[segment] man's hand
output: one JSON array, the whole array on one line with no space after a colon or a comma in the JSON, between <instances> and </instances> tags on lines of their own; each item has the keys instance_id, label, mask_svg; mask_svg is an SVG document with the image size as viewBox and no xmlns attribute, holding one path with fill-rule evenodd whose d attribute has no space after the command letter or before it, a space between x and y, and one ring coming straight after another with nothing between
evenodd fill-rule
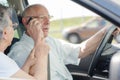
<instances>
[{"instance_id":1,"label":"man's hand","mask_svg":"<svg viewBox=\"0 0 120 80\"><path fill-rule=\"evenodd\" d=\"M37 40L40 40L44 38L44 35L42 29L43 21L41 19L41 21L36 18L33 18L30 22L28 27L27 28L28 35L33 38L33 39L36 44Z\"/></svg>"},{"instance_id":2,"label":"man's hand","mask_svg":"<svg viewBox=\"0 0 120 80\"><path fill-rule=\"evenodd\" d=\"M117 28L113 33L112 32L113 36L117 36L120 32L120 28Z\"/></svg>"},{"instance_id":3,"label":"man's hand","mask_svg":"<svg viewBox=\"0 0 120 80\"><path fill-rule=\"evenodd\" d=\"M34 47L34 57L36 58L36 62L35 65L31 66L29 73L30 75L34 75L35 69L38 64L38 62L41 66L42 67L38 69L41 69L42 72L42 69L44 73L45 71L45 70L41 68L45 67L43 68L47 67L47 63L48 55L50 49L48 45L48 44L45 43L44 39L42 40L37 42L37 43ZM47 71L47 68L46 69Z\"/></svg>"},{"instance_id":4,"label":"man's hand","mask_svg":"<svg viewBox=\"0 0 120 80\"><path fill-rule=\"evenodd\" d=\"M30 69L34 64L35 66L36 59L34 53L34 49L33 49L27 59L25 63L25 65L23 65L22 70L23 70L28 73L30 73Z\"/></svg>"},{"instance_id":5,"label":"man's hand","mask_svg":"<svg viewBox=\"0 0 120 80\"><path fill-rule=\"evenodd\" d=\"M38 58L41 56L48 56L48 55L50 48L48 44L46 43L44 39L40 41L37 41L37 45L36 43L34 48L35 50L35 57Z\"/></svg>"}]
</instances>

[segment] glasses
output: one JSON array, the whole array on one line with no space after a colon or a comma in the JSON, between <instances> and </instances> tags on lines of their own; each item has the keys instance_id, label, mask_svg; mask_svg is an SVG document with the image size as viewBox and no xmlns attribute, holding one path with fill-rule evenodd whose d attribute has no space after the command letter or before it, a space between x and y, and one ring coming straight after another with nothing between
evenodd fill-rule
<instances>
[{"instance_id":1,"label":"glasses","mask_svg":"<svg viewBox=\"0 0 120 80\"><path fill-rule=\"evenodd\" d=\"M27 18L31 18L29 17L33 18L44 19L50 19L54 17L49 15L48 16L44 15L40 15L42 16L26 16Z\"/></svg>"},{"instance_id":2,"label":"glasses","mask_svg":"<svg viewBox=\"0 0 120 80\"><path fill-rule=\"evenodd\" d=\"M26 18L29 18L27 24L29 24L29 23L33 18L37 18L42 20L49 19L49 21L52 17L53 19L53 16L47 15L49 16L43 15L39 16L26 16Z\"/></svg>"}]
</instances>

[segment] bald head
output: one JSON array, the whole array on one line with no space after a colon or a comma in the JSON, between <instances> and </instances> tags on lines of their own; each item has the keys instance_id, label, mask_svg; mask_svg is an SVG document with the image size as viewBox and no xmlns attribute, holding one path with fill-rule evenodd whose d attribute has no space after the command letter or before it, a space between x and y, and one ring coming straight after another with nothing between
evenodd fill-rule
<instances>
[{"instance_id":1,"label":"bald head","mask_svg":"<svg viewBox=\"0 0 120 80\"><path fill-rule=\"evenodd\" d=\"M22 15L23 17L28 16L34 16L43 15L44 13L49 14L48 11L45 6L44 6L40 4L35 4L28 6L24 11Z\"/></svg>"}]
</instances>

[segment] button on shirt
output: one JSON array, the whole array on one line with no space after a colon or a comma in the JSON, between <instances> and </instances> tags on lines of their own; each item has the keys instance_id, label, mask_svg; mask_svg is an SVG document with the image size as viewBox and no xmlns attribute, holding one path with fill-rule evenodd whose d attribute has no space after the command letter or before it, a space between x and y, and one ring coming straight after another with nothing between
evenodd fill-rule
<instances>
[{"instance_id":1,"label":"button on shirt","mask_svg":"<svg viewBox=\"0 0 120 80\"><path fill-rule=\"evenodd\" d=\"M68 70L65 65L68 64L73 64L78 65L80 59L78 59L80 47L69 43L64 43L64 42L57 39L51 38L52 37L48 37L47 36L46 41L50 47L50 53L49 51L50 57L50 68L51 76L51 80L73 80L71 75L69 71ZM24 33L23 36L19 42L18 42L14 45L13 46L9 54L7 55L9 56L16 61L19 66L22 67L29 54L33 48L34 47L34 43L32 39L33 38L31 38Z\"/></svg>"}]
</instances>

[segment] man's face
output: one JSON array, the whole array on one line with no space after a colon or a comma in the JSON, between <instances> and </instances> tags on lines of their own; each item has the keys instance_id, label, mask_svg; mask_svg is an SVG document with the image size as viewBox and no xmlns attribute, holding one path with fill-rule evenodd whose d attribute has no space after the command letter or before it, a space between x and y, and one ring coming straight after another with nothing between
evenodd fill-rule
<instances>
[{"instance_id":1,"label":"man's face","mask_svg":"<svg viewBox=\"0 0 120 80\"><path fill-rule=\"evenodd\" d=\"M38 22L41 22L41 28L44 34L44 37L47 37L49 32L50 20L49 22L50 17L47 13L47 15L43 14L40 15L36 18L40 21Z\"/></svg>"},{"instance_id":2,"label":"man's face","mask_svg":"<svg viewBox=\"0 0 120 80\"><path fill-rule=\"evenodd\" d=\"M34 7L33 10L29 11L30 15L29 13L27 17L30 18L31 16L33 20L33 18L39 19L38 20L41 24L41 28L44 34L44 37L47 37L49 32L50 20L50 16L46 8L42 7L44 8L38 7ZM28 19L27 20L28 22Z\"/></svg>"}]
</instances>

